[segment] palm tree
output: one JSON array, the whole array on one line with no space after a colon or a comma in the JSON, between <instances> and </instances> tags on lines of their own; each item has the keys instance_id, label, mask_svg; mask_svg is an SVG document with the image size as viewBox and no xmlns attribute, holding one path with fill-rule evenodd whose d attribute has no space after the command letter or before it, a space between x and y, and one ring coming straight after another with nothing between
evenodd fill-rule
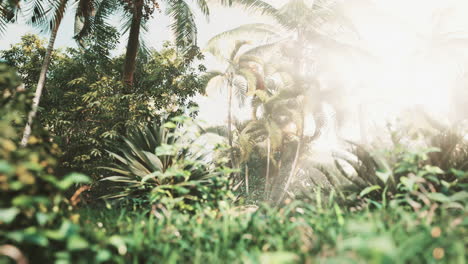
<instances>
[{"instance_id":1,"label":"palm tree","mask_svg":"<svg viewBox=\"0 0 468 264\"><path fill-rule=\"evenodd\" d=\"M271 90L264 91L259 89L255 92L258 96L262 110L262 115L256 119L249 121L239 134L238 139L238 143L244 162L246 162L251 153L256 151L266 159L265 180L265 198L269 200L273 190L273 185L280 185L286 181L288 177L282 178L280 174L282 165L285 164L294 156L294 161L291 168L294 172L298 162L298 154L294 155L295 152L290 150L289 146L295 145L300 150L300 141L302 140L303 128L303 116L301 113L304 97L299 89L292 89L288 88L275 92Z\"/></svg>"},{"instance_id":2,"label":"palm tree","mask_svg":"<svg viewBox=\"0 0 468 264\"><path fill-rule=\"evenodd\" d=\"M350 34L351 38L359 41L360 37L352 21L351 21L337 9L332 8L338 1L330 0L318 0L314 1L298 0L291 0L278 9L265 2L263 2L263 14L274 18L279 26L276 30L286 36L287 42L280 38L276 43L272 42L271 46L278 45L286 57L280 57L284 60L289 60L289 67L288 72L293 75L299 85L307 87L310 91L316 95L320 94L319 86L309 84L311 79L315 79L317 77L316 73L312 71L306 72L306 65L308 61L318 61L322 58L338 51L343 54L342 58L356 58L371 57L369 53L359 48L355 41L347 42L339 41L321 31L322 26L326 24L333 24L346 29ZM316 125L314 134L314 138L320 138L322 134L326 129L326 125L335 123L330 118L320 101L312 102L314 114L312 116ZM223 1L227 6L238 5L249 8L251 1L237 0L239 1ZM249 25L243 25L242 30L249 32ZM258 6L262 1L256 1Z\"/></svg>"},{"instance_id":3,"label":"palm tree","mask_svg":"<svg viewBox=\"0 0 468 264\"><path fill-rule=\"evenodd\" d=\"M33 104L31 110L28 115L26 124L21 142L21 146L26 146L31 135L33 121L37 113L43 89L44 89L53 50L58 31L66 11L67 7L70 3L77 3L78 8L75 11L75 38L79 41L83 39L89 33L97 30L100 26L105 24L103 20L108 16L109 12L107 12L109 0L103 0L99 1L95 0L49 0L44 2L38 1L24 1L26 5L32 13L29 22L33 25L41 28L46 31L50 31L49 43L45 54L33 100ZM91 27L90 22L91 18L100 23L96 23Z\"/></svg>"},{"instance_id":4,"label":"palm tree","mask_svg":"<svg viewBox=\"0 0 468 264\"><path fill-rule=\"evenodd\" d=\"M123 81L128 89L132 88L134 84L134 75L136 67L136 60L141 44L141 30L146 28L146 24L152 14L156 9L160 9L159 2L147 0L124 0L124 17L131 20L127 24L127 29L129 33L124 64L123 75ZM175 37L176 45L183 50L191 46L196 45L197 41L197 28L195 23L195 19L190 7L186 1L182 0L165 0L164 2L166 7L165 11L166 15L170 16L173 21L170 27ZM209 8L206 0L198 0L196 5L207 19L209 15Z\"/></svg>"},{"instance_id":5,"label":"palm tree","mask_svg":"<svg viewBox=\"0 0 468 264\"><path fill-rule=\"evenodd\" d=\"M226 89L228 94L227 102L228 106L227 120L228 124L228 142L231 149L233 147L232 124L233 124L232 115L232 110L233 94L236 94L240 104L244 103L248 94L252 94L257 88L261 89L263 84L261 75L259 73L259 69L263 63L261 59L250 54L249 51L242 53L240 52L241 48L250 43L247 41L238 40L233 48L230 52L229 57L225 61L228 65L225 71L210 71L205 77L207 84L206 90L211 90L214 88L219 88ZM233 168L236 163L235 156L231 150L231 160ZM213 54L217 55L216 51L211 50L207 50ZM221 84L221 87L215 87L220 84Z\"/></svg>"},{"instance_id":6,"label":"palm tree","mask_svg":"<svg viewBox=\"0 0 468 264\"><path fill-rule=\"evenodd\" d=\"M123 77L123 81L130 89L134 83L134 75L139 47L141 43L140 37L141 33L141 29L144 29L147 21L148 21L155 9L160 9L158 2L150 0L124 0L125 18L130 19L128 25L129 35L124 65ZM197 44L197 29L194 16L189 5L186 0L163 0L166 7L165 12L173 21L170 27L175 37L175 42L179 48L183 49ZM244 5L248 5L251 10L266 12L272 12L274 8L260 0L236 0L234 1ZM197 0L196 5L207 19L210 12L207 0ZM221 4L232 4L232 0L221 0Z\"/></svg>"},{"instance_id":7,"label":"palm tree","mask_svg":"<svg viewBox=\"0 0 468 264\"><path fill-rule=\"evenodd\" d=\"M31 19L34 24L43 26L46 23L50 24L50 28L48 28L51 32L48 45L41 69L38 82L33 100L32 108L28 115L27 121L21 142L21 146L26 146L31 135L33 121L37 113L39 104L43 89L45 85L47 72L51 61L51 57L58 31L67 7L68 0L60 0L49 3L53 6L43 13L43 7L39 4L34 7L34 13ZM48 20L46 19L47 13L52 13L53 15L52 19Z\"/></svg>"}]
</instances>

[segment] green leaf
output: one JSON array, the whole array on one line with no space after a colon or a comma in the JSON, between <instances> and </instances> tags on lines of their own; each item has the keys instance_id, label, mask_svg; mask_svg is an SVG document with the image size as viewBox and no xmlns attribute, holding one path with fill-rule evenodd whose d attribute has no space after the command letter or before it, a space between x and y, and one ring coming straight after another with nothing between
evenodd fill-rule
<instances>
[{"instance_id":1,"label":"green leaf","mask_svg":"<svg viewBox=\"0 0 468 264\"><path fill-rule=\"evenodd\" d=\"M112 256L111 252L108 250L101 250L97 253L96 258L96 259L98 263L105 262L110 260Z\"/></svg>"},{"instance_id":2,"label":"green leaf","mask_svg":"<svg viewBox=\"0 0 468 264\"><path fill-rule=\"evenodd\" d=\"M37 220L39 225L42 226L46 224L49 219L53 218L53 215L46 214L46 213L45 213L40 212L36 213L36 220Z\"/></svg>"},{"instance_id":3,"label":"green leaf","mask_svg":"<svg viewBox=\"0 0 468 264\"><path fill-rule=\"evenodd\" d=\"M334 206L335 212L338 220L338 224L341 226L343 226L344 222L344 219L343 214L341 208L338 206L339 205L335 203Z\"/></svg>"},{"instance_id":4,"label":"green leaf","mask_svg":"<svg viewBox=\"0 0 468 264\"><path fill-rule=\"evenodd\" d=\"M176 128L177 126L175 123L171 122L166 122L163 126L163 127L168 128Z\"/></svg>"},{"instance_id":5,"label":"green leaf","mask_svg":"<svg viewBox=\"0 0 468 264\"><path fill-rule=\"evenodd\" d=\"M461 170L453 169L453 167L450 171L458 178L464 178L468 176L468 172L466 172Z\"/></svg>"},{"instance_id":6,"label":"green leaf","mask_svg":"<svg viewBox=\"0 0 468 264\"><path fill-rule=\"evenodd\" d=\"M8 162L4 160L0 160L0 173L8 174L12 174L15 171L13 166L11 166Z\"/></svg>"},{"instance_id":7,"label":"green leaf","mask_svg":"<svg viewBox=\"0 0 468 264\"><path fill-rule=\"evenodd\" d=\"M427 165L423 168L429 173L434 174L444 174L444 171L438 167L436 166Z\"/></svg>"},{"instance_id":8,"label":"green leaf","mask_svg":"<svg viewBox=\"0 0 468 264\"><path fill-rule=\"evenodd\" d=\"M465 191L461 191L456 193L451 196L450 195L450 199L452 202L461 201L466 201L468 198L468 192Z\"/></svg>"},{"instance_id":9,"label":"green leaf","mask_svg":"<svg viewBox=\"0 0 468 264\"><path fill-rule=\"evenodd\" d=\"M430 199L435 201L444 203L446 202L450 202L451 200L450 198L445 195L441 193L430 193L426 195L430 198L428 199Z\"/></svg>"},{"instance_id":10,"label":"green leaf","mask_svg":"<svg viewBox=\"0 0 468 264\"><path fill-rule=\"evenodd\" d=\"M89 244L85 239L78 235L74 235L67 239L67 248L70 250L79 250L86 249L89 245Z\"/></svg>"},{"instance_id":11,"label":"green leaf","mask_svg":"<svg viewBox=\"0 0 468 264\"><path fill-rule=\"evenodd\" d=\"M156 148L156 155L159 156L167 156L174 155L176 148L172 145L162 144L162 145Z\"/></svg>"},{"instance_id":12,"label":"green leaf","mask_svg":"<svg viewBox=\"0 0 468 264\"><path fill-rule=\"evenodd\" d=\"M383 183L386 183L392 174L392 172L390 171L382 172L376 171L376 176L381 180L382 180Z\"/></svg>"},{"instance_id":13,"label":"green leaf","mask_svg":"<svg viewBox=\"0 0 468 264\"><path fill-rule=\"evenodd\" d=\"M143 183L147 182L148 180L160 177L163 175L160 171L156 171L143 177L141 181Z\"/></svg>"},{"instance_id":14,"label":"green leaf","mask_svg":"<svg viewBox=\"0 0 468 264\"><path fill-rule=\"evenodd\" d=\"M82 183L91 183L91 179L87 176L83 174L79 173L70 173L62 180L56 183L56 186L62 190L66 190L72 186L73 184Z\"/></svg>"},{"instance_id":15,"label":"green leaf","mask_svg":"<svg viewBox=\"0 0 468 264\"><path fill-rule=\"evenodd\" d=\"M29 227L25 229L17 231L9 232L6 235L8 238L19 243L27 242L36 245L44 247L48 245L49 244L49 240L39 232L38 231L35 227Z\"/></svg>"},{"instance_id":16,"label":"green leaf","mask_svg":"<svg viewBox=\"0 0 468 264\"><path fill-rule=\"evenodd\" d=\"M293 263L297 263L299 260L299 256L291 252L284 252L278 251L280 252L270 252L261 254L260 259L260 263L280 264Z\"/></svg>"},{"instance_id":17,"label":"green leaf","mask_svg":"<svg viewBox=\"0 0 468 264\"><path fill-rule=\"evenodd\" d=\"M0 209L0 223L3 223L8 224L12 222L20 212L20 210L16 208L12 207L14 208Z\"/></svg>"},{"instance_id":18,"label":"green leaf","mask_svg":"<svg viewBox=\"0 0 468 264\"><path fill-rule=\"evenodd\" d=\"M360 192L359 196L362 197L363 197L371 192L373 192L373 191L381 189L381 187L377 185L373 185L373 186L366 187L365 189Z\"/></svg>"},{"instance_id":19,"label":"green leaf","mask_svg":"<svg viewBox=\"0 0 468 264\"><path fill-rule=\"evenodd\" d=\"M122 237L116 235L109 237L109 243L115 247L117 248L119 254L121 255L125 255L127 251L127 248L125 242Z\"/></svg>"},{"instance_id":20,"label":"green leaf","mask_svg":"<svg viewBox=\"0 0 468 264\"><path fill-rule=\"evenodd\" d=\"M15 206L21 207L25 206L24 207L32 206L39 203L46 205L50 203L50 201L47 197L39 196L21 195L16 197L12 200L12 204Z\"/></svg>"},{"instance_id":21,"label":"green leaf","mask_svg":"<svg viewBox=\"0 0 468 264\"><path fill-rule=\"evenodd\" d=\"M68 235L72 234L74 231L73 225L68 221L64 221L61 225L57 230L47 230L46 232L46 236L51 239L56 240L61 240L65 239Z\"/></svg>"}]
</instances>

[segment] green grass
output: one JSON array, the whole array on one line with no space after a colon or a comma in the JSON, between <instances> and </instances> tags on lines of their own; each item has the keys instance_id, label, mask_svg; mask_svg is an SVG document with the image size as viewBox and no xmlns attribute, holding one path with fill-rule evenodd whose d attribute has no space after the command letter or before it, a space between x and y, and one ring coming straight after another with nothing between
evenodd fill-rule
<instances>
[{"instance_id":1,"label":"green grass","mask_svg":"<svg viewBox=\"0 0 468 264\"><path fill-rule=\"evenodd\" d=\"M377 210L364 209L353 213L332 203L320 209L311 202L302 202L296 201L279 208L274 208L264 205L254 212L243 212L241 207L231 207L226 203L221 203L218 209L201 209L192 214L187 214L172 210L157 209L155 213L150 211L132 210L109 208L100 210L85 208L81 210L80 225L84 228L85 236L94 237L100 240L110 240L121 241L121 245L113 248L112 261L119 263L462 263L466 263L467 225L466 214L459 211L441 210L431 220L426 216L419 215L399 207Z\"/></svg>"}]
</instances>

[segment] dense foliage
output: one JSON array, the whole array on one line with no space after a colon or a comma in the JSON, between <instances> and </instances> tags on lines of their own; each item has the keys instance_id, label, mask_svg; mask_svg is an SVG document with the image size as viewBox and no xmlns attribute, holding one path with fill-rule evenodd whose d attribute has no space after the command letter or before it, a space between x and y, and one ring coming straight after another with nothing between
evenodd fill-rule
<instances>
[{"instance_id":1,"label":"dense foliage","mask_svg":"<svg viewBox=\"0 0 468 264\"><path fill-rule=\"evenodd\" d=\"M206 133L202 133L196 126L191 118L179 116L167 122L163 122L162 125L153 124L133 130L129 137L123 139L124 145L109 153L117 161L104 169L111 171L114 175L102 179L122 185L116 187L115 192L105 197L113 198L136 199L148 206L155 203L174 204L178 209L193 211L193 204L216 205L218 201L226 199L229 195L228 187L229 187L228 177L230 170L222 159L218 159L218 153L222 148L221 141Z\"/></svg>"},{"instance_id":2,"label":"dense foliage","mask_svg":"<svg viewBox=\"0 0 468 264\"><path fill-rule=\"evenodd\" d=\"M30 23L50 33L49 44L35 35L23 35L21 42L0 53L0 263L305 263L467 263L468 143L466 113L457 113L453 122L444 122L417 108L409 115L372 128L377 136L368 138L366 119L372 115L362 110L361 102L346 102L350 94L367 85L361 76L338 79L343 64L357 63L352 67L371 71L377 61L362 45L363 40L341 6L332 1L291 0L279 8L260 0L219 1L224 5L237 5L270 16L276 23L243 25L212 37L205 50L219 60L226 68L206 72L201 51L196 46L197 30L189 1L166 1L136 0L113 1L75 0L75 35L80 47L54 51L54 41L71 0L30 1L13 0L0 3L0 34L28 5L32 12L23 14ZM174 43L166 42L160 50L148 49L141 38L154 12L162 9L173 19ZM226 97L226 124L210 127L197 119L196 95L212 96L217 90ZM107 20L118 10L125 19L122 32L129 32L125 55L114 55L122 36ZM345 122L358 122L359 138L352 140L342 133L358 131L345 128ZM205 17L209 15L208 1L200 0L194 3ZM236 109L248 108L251 113L240 120ZM464 109L463 100L452 100L456 109ZM450 97L463 94L458 86ZM350 111L359 112L354 120ZM453 43L449 36L444 42Z\"/></svg>"},{"instance_id":3,"label":"dense foliage","mask_svg":"<svg viewBox=\"0 0 468 264\"><path fill-rule=\"evenodd\" d=\"M194 59L202 58L196 49L182 57L178 56L175 48L168 44L159 52L153 51L138 62L135 89L130 92L126 91L120 80L120 69L122 65L122 57L111 57L110 51L115 47L118 34L106 39L105 51L108 57L102 55L102 43L91 46L84 52L78 49L70 49L54 52L53 59L48 75L47 87L43 97L39 114L40 124L50 132L53 141L60 146L63 152L59 161L61 170L68 171L73 170L83 172L98 178L95 168L110 160L104 151L107 141L115 140L129 128L142 125L161 115L175 116L183 112L181 105L193 106L189 98L204 88L202 80L196 73L205 70L201 64L196 70L191 66ZM0 53L0 58L17 69L24 82L25 89L32 90L36 84L44 51L44 41L33 35L27 35L22 38L22 42Z\"/></svg>"}]
</instances>

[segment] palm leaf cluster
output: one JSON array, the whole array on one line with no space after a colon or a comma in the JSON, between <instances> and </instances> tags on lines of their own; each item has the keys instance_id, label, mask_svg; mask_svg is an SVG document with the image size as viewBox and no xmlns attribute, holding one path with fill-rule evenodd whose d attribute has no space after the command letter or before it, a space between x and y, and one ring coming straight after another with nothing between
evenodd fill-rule
<instances>
[{"instance_id":1,"label":"palm leaf cluster","mask_svg":"<svg viewBox=\"0 0 468 264\"><path fill-rule=\"evenodd\" d=\"M335 131L329 127L335 126L335 122L325 119L336 118L327 113L323 103L328 97L322 94L315 69L307 69L305 65L315 65L319 61L327 61L334 51L342 50L343 57L350 61L364 57L372 57L356 44L359 39L359 35L353 23L337 7L336 1L315 1L291 0L279 8L259 1L220 1L226 5L244 6L247 10L258 11L256 8L263 4L262 14L274 18L276 24L251 24L238 27L217 35L209 41L205 50L225 62L227 66L225 71L209 72L206 77L208 91L216 88L228 90L228 126L227 131L231 149L231 157L234 167L239 168L248 163L252 153L260 154L265 160L264 183L265 197L282 200L291 185L307 165L307 149L310 142L318 139L327 131ZM236 128L231 128L235 121L231 116L232 94L237 95L237 99L242 105L247 99L251 101L252 114L251 120ZM315 130L313 135L304 135L306 111L311 112ZM335 38L332 31L346 32L346 39ZM335 109L342 109L335 105L335 100L329 102ZM331 91L337 94L341 91Z\"/></svg>"},{"instance_id":2,"label":"palm leaf cluster","mask_svg":"<svg viewBox=\"0 0 468 264\"><path fill-rule=\"evenodd\" d=\"M105 169L115 174L102 180L118 183L115 194L108 195L107 198L145 198L149 195L152 201L156 201L162 197L168 197L186 201L194 201L208 198L202 196L202 192L209 192L209 186L213 186L215 182L221 179L223 174L219 168L223 165L215 162L210 156L212 154L210 150L196 146L196 140L186 132L180 123L168 122L163 125L150 125L133 130L128 137L123 139L123 145L108 152L115 159L115 163Z\"/></svg>"},{"instance_id":3,"label":"palm leaf cluster","mask_svg":"<svg viewBox=\"0 0 468 264\"><path fill-rule=\"evenodd\" d=\"M11 0L7 1L1 1L0 4L0 37L5 31L8 23L13 22L15 18L15 14L18 8L18 1L14 0Z\"/></svg>"},{"instance_id":4,"label":"palm leaf cluster","mask_svg":"<svg viewBox=\"0 0 468 264\"><path fill-rule=\"evenodd\" d=\"M377 149L382 147L384 143L375 143L376 147L350 142L352 155L345 155L338 153L334 153L334 163L327 166L319 165L312 166L315 170L309 168L304 171L315 186L319 186L329 192L332 190L340 194L343 199L349 199L347 192L355 195L362 189L361 196L376 200L382 199L383 195L394 195L402 191L402 182L408 177L421 177L420 180L430 185L431 191L436 192L460 191L459 189L453 190L449 188L455 183L466 183L466 178L462 172L468 168L468 146L463 132L463 128L458 125L447 127L435 122L436 127L430 132L423 132L422 141L416 146L407 146L404 139L413 133L400 126L399 135L393 136L391 145L385 150ZM318 173L327 184L323 185L316 181ZM303 188L301 193L308 193L307 189ZM424 172L416 174L417 171ZM359 197L351 197L354 199Z\"/></svg>"}]
</instances>

